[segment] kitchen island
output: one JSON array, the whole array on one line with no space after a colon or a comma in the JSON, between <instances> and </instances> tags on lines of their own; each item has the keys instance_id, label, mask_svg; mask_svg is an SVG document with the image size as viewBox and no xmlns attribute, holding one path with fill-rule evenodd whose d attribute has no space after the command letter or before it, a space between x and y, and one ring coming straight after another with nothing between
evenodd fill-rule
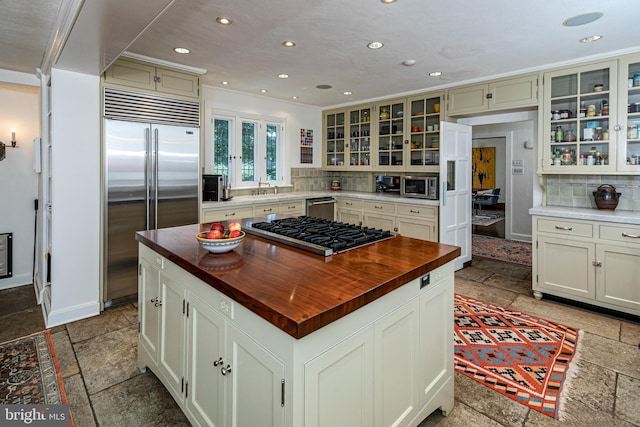
<instances>
[{"instance_id":1,"label":"kitchen island","mask_svg":"<svg viewBox=\"0 0 640 427\"><path fill-rule=\"evenodd\" d=\"M437 407L446 413L453 408L453 261L460 253L460 248L400 236L339 254L325 257L250 235L232 253L211 255L196 243L195 233L209 228L209 224L137 232L136 237L140 244L139 293L140 329L138 359L140 368L150 367L167 388L194 425L328 426L343 425L381 426L394 425L417 425Z\"/></svg>"}]
</instances>

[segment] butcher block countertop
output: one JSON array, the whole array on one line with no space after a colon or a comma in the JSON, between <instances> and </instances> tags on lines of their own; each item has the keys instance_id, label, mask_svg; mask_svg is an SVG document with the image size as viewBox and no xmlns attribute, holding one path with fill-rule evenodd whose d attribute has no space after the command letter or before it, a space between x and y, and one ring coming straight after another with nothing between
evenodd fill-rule
<instances>
[{"instance_id":1,"label":"butcher block countertop","mask_svg":"<svg viewBox=\"0 0 640 427\"><path fill-rule=\"evenodd\" d=\"M326 257L247 234L240 246L227 254L210 254L200 247L195 237L198 232L210 229L210 224L196 224L185 226L137 232L135 239L295 338L301 338L385 295L413 280L455 259L461 252L459 247L400 236L345 252ZM245 226L254 219L240 221ZM264 221L264 217L255 220Z\"/></svg>"}]
</instances>

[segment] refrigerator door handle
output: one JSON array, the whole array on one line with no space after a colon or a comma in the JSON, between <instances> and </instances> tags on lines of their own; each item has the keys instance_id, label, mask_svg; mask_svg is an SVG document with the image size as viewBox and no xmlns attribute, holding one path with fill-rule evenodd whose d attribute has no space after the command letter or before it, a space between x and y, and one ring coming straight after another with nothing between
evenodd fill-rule
<instances>
[{"instance_id":1,"label":"refrigerator door handle","mask_svg":"<svg viewBox=\"0 0 640 427\"><path fill-rule=\"evenodd\" d=\"M154 212L155 216L154 221L154 229L158 229L158 186L158 176L159 169L158 162L159 140L159 129L155 127L154 132L154 179L154 192L155 190L154 199Z\"/></svg>"},{"instance_id":2,"label":"refrigerator door handle","mask_svg":"<svg viewBox=\"0 0 640 427\"><path fill-rule=\"evenodd\" d=\"M144 177L146 190L145 193L145 207L146 225L146 229L150 229L150 177L150 170L149 162L151 150L150 129L147 127L145 130L145 148L147 160L145 170L145 175Z\"/></svg>"}]
</instances>

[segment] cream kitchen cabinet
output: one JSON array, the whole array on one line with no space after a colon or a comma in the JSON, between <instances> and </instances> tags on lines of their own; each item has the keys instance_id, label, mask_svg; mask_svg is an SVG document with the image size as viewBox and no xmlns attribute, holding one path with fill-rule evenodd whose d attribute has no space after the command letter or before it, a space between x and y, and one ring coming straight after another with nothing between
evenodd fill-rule
<instances>
[{"instance_id":1,"label":"cream kitchen cabinet","mask_svg":"<svg viewBox=\"0 0 640 427\"><path fill-rule=\"evenodd\" d=\"M444 97L444 93L435 93L432 94L409 98L407 102L409 116L407 125L408 145L406 170L420 172L439 172L440 142L440 123L443 119L443 114L444 108L441 107Z\"/></svg>"},{"instance_id":2,"label":"cream kitchen cabinet","mask_svg":"<svg viewBox=\"0 0 640 427\"><path fill-rule=\"evenodd\" d=\"M139 346L145 350L138 353L138 364L141 369L149 367L154 371L193 424L204 426L250 425L281 426L285 424L283 402L285 370L284 363L233 324L231 320L212 307L213 303L227 307L227 316L233 317L232 303L211 289L197 287L189 274L153 251L141 245L140 250L140 288L149 290L148 297L154 296L154 290L159 289L158 296L139 306L140 322ZM160 325L157 337L157 358L147 351L149 338L156 323Z\"/></svg>"},{"instance_id":3,"label":"cream kitchen cabinet","mask_svg":"<svg viewBox=\"0 0 640 427\"><path fill-rule=\"evenodd\" d=\"M406 130L405 119L406 103L404 98L377 103L374 108L376 115L376 136L377 166L386 170L396 170L400 171L404 170L407 164L406 155Z\"/></svg>"},{"instance_id":4,"label":"cream kitchen cabinet","mask_svg":"<svg viewBox=\"0 0 640 427\"><path fill-rule=\"evenodd\" d=\"M236 205L238 206L212 207L203 208L201 220L202 223L218 221L226 221L235 220L252 217L254 216L254 210L253 205Z\"/></svg>"},{"instance_id":5,"label":"cream kitchen cabinet","mask_svg":"<svg viewBox=\"0 0 640 427\"><path fill-rule=\"evenodd\" d=\"M258 204L254 205L254 216L261 216L280 213L280 203L267 203L265 204Z\"/></svg>"},{"instance_id":6,"label":"cream kitchen cabinet","mask_svg":"<svg viewBox=\"0 0 640 427\"><path fill-rule=\"evenodd\" d=\"M616 171L616 142L622 135L617 126L619 122L617 97L618 93L617 61L607 61L553 71L544 74L544 99L541 117L543 125L542 142L543 142L541 172L554 174L573 173L599 174Z\"/></svg>"},{"instance_id":7,"label":"cream kitchen cabinet","mask_svg":"<svg viewBox=\"0 0 640 427\"><path fill-rule=\"evenodd\" d=\"M130 87L147 91L171 95L176 95L191 98L199 98L199 75L156 66L156 65L130 59L119 59L105 71L104 80L104 84Z\"/></svg>"},{"instance_id":8,"label":"cream kitchen cabinet","mask_svg":"<svg viewBox=\"0 0 640 427\"><path fill-rule=\"evenodd\" d=\"M440 407L445 414L452 409L452 405L443 405L435 396L444 389L452 391L453 351L453 276L446 278L440 271L424 279L420 292L397 309L384 315L368 326L354 333L333 347L306 362L304 366L305 427L317 427L343 425L356 426L415 426L436 408Z\"/></svg>"},{"instance_id":9,"label":"cream kitchen cabinet","mask_svg":"<svg viewBox=\"0 0 640 427\"><path fill-rule=\"evenodd\" d=\"M466 86L450 89L448 93L448 106L447 115L455 116L501 110L538 106L538 74L531 74L512 78L498 80L487 83Z\"/></svg>"},{"instance_id":10,"label":"cream kitchen cabinet","mask_svg":"<svg viewBox=\"0 0 640 427\"><path fill-rule=\"evenodd\" d=\"M383 202L375 200L363 200L363 225L372 228L387 230L396 230L395 221L396 206L395 203Z\"/></svg>"},{"instance_id":11,"label":"cream kitchen cabinet","mask_svg":"<svg viewBox=\"0 0 640 427\"><path fill-rule=\"evenodd\" d=\"M145 257L140 259L139 272L139 285L138 302L140 322L139 334L140 352L144 352L147 359L157 364L158 349L160 325L160 269L164 258L150 253Z\"/></svg>"},{"instance_id":12,"label":"cream kitchen cabinet","mask_svg":"<svg viewBox=\"0 0 640 427\"><path fill-rule=\"evenodd\" d=\"M636 315L640 315L640 283L637 279L640 275L640 225L539 216L533 216L533 240L536 244L533 255L533 286L534 296L539 299L546 293L576 300L582 302Z\"/></svg>"},{"instance_id":13,"label":"cream kitchen cabinet","mask_svg":"<svg viewBox=\"0 0 640 427\"><path fill-rule=\"evenodd\" d=\"M305 199L296 199L292 200L286 202L280 203L280 213L284 214L295 215L305 215L306 211Z\"/></svg>"},{"instance_id":14,"label":"cream kitchen cabinet","mask_svg":"<svg viewBox=\"0 0 640 427\"><path fill-rule=\"evenodd\" d=\"M396 206L396 231L402 235L423 240L434 241L438 242L438 207L430 206L407 204L398 203Z\"/></svg>"},{"instance_id":15,"label":"cream kitchen cabinet","mask_svg":"<svg viewBox=\"0 0 640 427\"><path fill-rule=\"evenodd\" d=\"M336 213L337 221L352 224L359 225L363 225L363 216L362 214L363 200L359 199L344 197L337 197L336 206L337 204Z\"/></svg>"},{"instance_id":16,"label":"cream kitchen cabinet","mask_svg":"<svg viewBox=\"0 0 640 427\"><path fill-rule=\"evenodd\" d=\"M627 56L620 60L619 67L618 117L619 131L616 133L617 137L617 171L627 173L640 173L640 55L635 55Z\"/></svg>"}]
</instances>

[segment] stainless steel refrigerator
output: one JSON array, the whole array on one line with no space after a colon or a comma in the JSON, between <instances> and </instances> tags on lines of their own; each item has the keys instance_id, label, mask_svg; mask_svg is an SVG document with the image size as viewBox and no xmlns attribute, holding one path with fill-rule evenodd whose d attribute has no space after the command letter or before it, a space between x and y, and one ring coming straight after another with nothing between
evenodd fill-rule
<instances>
[{"instance_id":1,"label":"stainless steel refrigerator","mask_svg":"<svg viewBox=\"0 0 640 427\"><path fill-rule=\"evenodd\" d=\"M104 125L104 189L105 199L103 220L104 226L103 300L106 307L114 302L137 294L138 246L134 236L136 231L198 223L199 165L199 127L117 120L105 114Z\"/></svg>"}]
</instances>

